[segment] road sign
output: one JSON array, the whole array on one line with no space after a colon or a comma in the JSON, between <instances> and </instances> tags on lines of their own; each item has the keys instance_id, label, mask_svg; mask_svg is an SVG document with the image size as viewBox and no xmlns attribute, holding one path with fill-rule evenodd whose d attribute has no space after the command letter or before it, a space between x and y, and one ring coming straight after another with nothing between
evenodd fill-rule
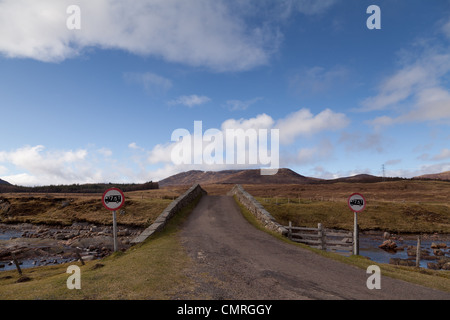
<instances>
[{"instance_id":1,"label":"road sign","mask_svg":"<svg viewBox=\"0 0 450 320\"><path fill-rule=\"evenodd\" d=\"M363 195L362 195L358 193L353 193L348 199L348 205L350 209L354 212L358 212L358 213L364 210L366 206L366 201Z\"/></svg>"},{"instance_id":2,"label":"road sign","mask_svg":"<svg viewBox=\"0 0 450 320\"><path fill-rule=\"evenodd\" d=\"M103 193L102 200L103 206L107 209L111 211L115 211L119 209L124 205L125 199L123 192L119 189L115 188L110 188Z\"/></svg>"},{"instance_id":3,"label":"road sign","mask_svg":"<svg viewBox=\"0 0 450 320\"><path fill-rule=\"evenodd\" d=\"M353 254L355 255L359 255L359 229L357 217L357 213L361 212L365 209L366 205L366 201L363 195L362 195L358 193L353 193L348 199L348 205L350 209L354 212L354 232L353 237L354 235L353 246Z\"/></svg>"},{"instance_id":4,"label":"road sign","mask_svg":"<svg viewBox=\"0 0 450 320\"><path fill-rule=\"evenodd\" d=\"M103 206L108 210L112 211L113 215L113 240L114 252L118 251L117 227L116 210L120 209L125 203L125 198L123 193L120 189L114 188L110 188L103 193L102 200Z\"/></svg>"}]
</instances>

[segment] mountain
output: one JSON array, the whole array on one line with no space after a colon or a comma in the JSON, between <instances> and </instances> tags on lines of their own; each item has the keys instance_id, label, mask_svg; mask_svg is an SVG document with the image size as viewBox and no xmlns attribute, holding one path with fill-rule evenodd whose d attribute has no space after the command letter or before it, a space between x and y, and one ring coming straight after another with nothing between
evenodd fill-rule
<instances>
[{"instance_id":1,"label":"mountain","mask_svg":"<svg viewBox=\"0 0 450 320\"><path fill-rule=\"evenodd\" d=\"M160 181L159 182L159 187L179 185L192 185L196 183L205 184L308 184L320 182L322 180L303 176L289 169L279 169L276 175L261 175L260 169L251 169L247 170L226 170L214 172L215 171L207 171L207 172L195 170L181 173L174 175Z\"/></svg>"},{"instance_id":2,"label":"mountain","mask_svg":"<svg viewBox=\"0 0 450 320\"><path fill-rule=\"evenodd\" d=\"M4 180L0 179L0 185L12 185L10 183Z\"/></svg>"},{"instance_id":3,"label":"mountain","mask_svg":"<svg viewBox=\"0 0 450 320\"><path fill-rule=\"evenodd\" d=\"M326 182L330 183L341 182L370 183L375 182L382 182L384 179L381 177L371 175L367 174L359 174L357 175L348 177L344 177L335 179L327 180Z\"/></svg>"},{"instance_id":4,"label":"mountain","mask_svg":"<svg viewBox=\"0 0 450 320\"><path fill-rule=\"evenodd\" d=\"M445 171L447 172L443 172L434 174L427 174L415 177L412 179L423 179L442 180L450 180L450 171Z\"/></svg>"}]
</instances>

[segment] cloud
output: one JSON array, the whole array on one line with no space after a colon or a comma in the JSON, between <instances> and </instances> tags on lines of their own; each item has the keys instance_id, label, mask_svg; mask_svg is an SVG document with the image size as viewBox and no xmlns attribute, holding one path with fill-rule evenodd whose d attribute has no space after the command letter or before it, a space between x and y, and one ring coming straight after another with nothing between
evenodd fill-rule
<instances>
[{"instance_id":1,"label":"cloud","mask_svg":"<svg viewBox=\"0 0 450 320\"><path fill-rule=\"evenodd\" d=\"M444 35L450 39L450 20L449 20L442 26L441 30Z\"/></svg>"},{"instance_id":2,"label":"cloud","mask_svg":"<svg viewBox=\"0 0 450 320\"><path fill-rule=\"evenodd\" d=\"M437 155L435 155L432 159L432 160L439 161L446 159L450 159L450 149L446 148L445 148L441 150L441 152Z\"/></svg>"},{"instance_id":3,"label":"cloud","mask_svg":"<svg viewBox=\"0 0 450 320\"><path fill-rule=\"evenodd\" d=\"M0 152L0 163L7 163L14 166L19 169L26 172L5 177L9 179L8 181L12 183L23 182L27 181L27 184L64 183L71 181L86 181L85 177L83 173L85 169L86 159L88 154L87 150L83 149L72 151L46 151L43 145L27 146L9 152L3 151Z\"/></svg>"},{"instance_id":4,"label":"cloud","mask_svg":"<svg viewBox=\"0 0 450 320\"><path fill-rule=\"evenodd\" d=\"M290 82L290 87L295 91L301 94L309 93L316 94L321 93L340 84L348 78L350 71L346 67L342 66L335 66L329 69L326 69L322 67L316 66L311 68L304 70L291 77Z\"/></svg>"},{"instance_id":5,"label":"cloud","mask_svg":"<svg viewBox=\"0 0 450 320\"><path fill-rule=\"evenodd\" d=\"M316 115L312 114L309 109L301 109L276 122L275 127L280 129L280 142L284 144L290 144L299 136L311 136L322 131L333 131L345 128L351 122L344 113L337 113L329 109L323 111Z\"/></svg>"},{"instance_id":6,"label":"cloud","mask_svg":"<svg viewBox=\"0 0 450 320\"><path fill-rule=\"evenodd\" d=\"M336 0L323 0L319 1L313 0L291 0L289 1L285 1L288 3L296 10L302 13L309 15L320 14L327 10L336 3Z\"/></svg>"},{"instance_id":7,"label":"cloud","mask_svg":"<svg viewBox=\"0 0 450 320\"><path fill-rule=\"evenodd\" d=\"M402 159L393 159L386 161L385 164L388 165L396 165L401 163L402 161Z\"/></svg>"},{"instance_id":8,"label":"cloud","mask_svg":"<svg viewBox=\"0 0 450 320\"><path fill-rule=\"evenodd\" d=\"M244 101L240 100L229 100L226 102L226 106L232 111L242 111L246 110L252 105L263 99L262 97L257 97L252 99Z\"/></svg>"},{"instance_id":9,"label":"cloud","mask_svg":"<svg viewBox=\"0 0 450 320\"><path fill-rule=\"evenodd\" d=\"M81 55L89 48L124 50L133 54L158 58L168 62L179 63L195 67L204 67L218 72L247 70L268 63L272 51L276 49L279 41L276 35L272 36L263 31L263 26L249 26L239 13L230 10L231 5L226 0L192 0L188 1L170 0L130 0L126 1L104 0L79 0L75 2L81 8L81 30L69 30L66 26L66 21L69 17L65 9L74 2L67 0L43 0L39 1L29 0L2 0L0 4L0 30L4 30L0 39L0 51L8 58L29 58L47 62L58 62Z\"/></svg>"},{"instance_id":10,"label":"cloud","mask_svg":"<svg viewBox=\"0 0 450 320\"><path fill-rule=\"evenodd\" d=\"M189 96L182 96L174 100L168 102L169 105L183 105L191 108L198 105L204 104L211 101L210 97L205 96L191 95Z\"/></svg>"},{"instance_id":11,"label":"cloud","mask_svg":"<svg viewBox=\"0 0 450 320\"><path fill-rule=\"evenodd\" d=\"M348 133L350 132L342 132L340 136L339 143L346 145L346 150L350 152L357 152L363 150L369 150L373 149L380 153L384 151L383 141L386 139L379 133L372 133L354 132Z\"/></svg>"},{"instance_id":12,"label":"cloud","mask_svg":"<svg viewBox=\"0 0 450 320\"><path fill-rule=\"evenodd\" d=\"M329 158L333 154L334 148L332 143L328 140L324 139L317 146L310 148L303 148L299 151L297 155L297 159L295 159L295 165L302 165L314 163L318 163L318 162Z\"/></svg>"},{"instance_id":13,"label":"cloud","mask_svg":"<svg viewBox=\"0 0 450 320\"><path fill-rule=\"evenodd\" d=\"M3 179L13 184L28 186L70 184L117 182L117 183L136 182L136 183L149 181L153 179L152 173L143 167L134 168L132 160L126 157L124 161L112 157L112 151L106 148L94 148L90 151L86 149L72 150L48 150L44 145L37 145L35 146L26 146L9 151L0 151L0 168L3 169L1 173Z\"/></svg>"},{"instance_id":14,"label":"cloud","mask_svg":"<svg viewBox=\"0 0 450 320\"><path fill-rule=\"evenodd\" d=\"M275 123L272 117L266 114L261 114L253 118L247 119L242 118L237 120L235 119L229 119L223 122L221 126L222 131L226 131L228 129L243 129L244 131L250 129L258 130L261 129L271 129Z\"/></svg>"},{"instance_id":15,"label":"cloud","mask_svg":"<svg viewBox=\"0 0 450 320\"><path fill-rule=\"evenodd\" d=\"M423 165L418 168L410 169L406 169L404 168L396 170L389 170L386 172L386 176L395 177L399 177L410 178L426 174L435 173L439 173L443 172L450 171L450 163L445 161L444 163L432 164L427 164Z\"/></svg>"},{"instance_id":16,"label":"cloud","mask_svg":"<svg viewBox=\"0 0 450 320\"><path fill-rule=\"evenodd\" d=\"M378 94L367 98L361 103L361 107L358 111L364 112L379 111L396 112L396 114L385 114L367 122L376 127L381 127L399 123L418 122L448 122L450 118L450 91L447 85L447 81L450 74L450 61L449 46L445 42L438 45L431 44L416 46L413 52L404 53L401 57L404 62L399 70L384 79L378 87ZM447 23L442 31L447 30Z\"/></svg>"},{"instance_id":17,"label":"cloud","mask_svg":"<svg viewBox=\"0 0 450 320\"><path fill-rule=\"evenodd\" d=\"M128 83L135 84L142 86L146 93L151 95L159 93L164 93L171 89L172 85L172 81L166 78L150 72L144 73L124 73L124 78Z\"/></svg>"},{"instance_id":18,"label":"cloud","mask_svg":"<svg viewBox=\"0 0 450 320\"><path fill-rule=\"evenodd\" d=\"M137 143L133 142L129 144L128 147L129 148L135 150L144 150L143 148L137 145Z\"/></svg>"},{"instance_id":19,"label":"cloud","mask_svg":"<svg viewBox=\"0 0 450 320\"><path fill-rule=\"evenodd\" d=\"M299 13L310 16L321 14L330 9L338 0L319 0L321 1L313 0L278 0L276 1L270 0L246 1L237 1L242 7L255 12L260 15L269 13L273 19L285 19L294 14Z\"/></svg>"},{"instance_id":20,"label":"cloud","mask_svg":"<svg viewBox=\"0 0 450 320\"><path fill-rule=\"evenodd\" d=\"M344 114L336 113L328 109L314 116L308 109L301 109L296 112L278 120L273 119L270 115L264 114L260 114L252 118L228 119L223 122L219 129L215 129L201 128L204 136L221 137L226 145L227 130L243 130L244 133L252 131L258 133L262 130L266 130L270 134L272 129L279 129L279 140L280 144L291 145L299 135L306 138L330 130L338 130L348 125L349 121ZM304 148L298 151L296 155L289 155L283 154L283 162L288 163L302 164L309 163L316 160L319 161L329 157L333 151L333 146L327 139L323 139L316 147ZM171 154L175 147L184 141L184 138L179 141L175 141L156 145L153 149L148 152L147 161L153 165L160 164L173 165ZM205 164L204 161L202 165L192 166L180 166L180 171L187 168L201 170L215 170L232 168L236 169L236 164L229 164L217 163L213 165ZM199 148L195 149L193 141L190 141L191 159L201 158L210 142L201 142ZM257 142L254 136L247 135L248 143L236 152L241 154L245 153L247 158L249 153L250 142ZM194 131L187 129L182 129L183 132L189 136L193 137ZM230 150L223 148L223 159ZM270 151L271 145L268 144L263 152ZM238 168L249 167L244 164ZM260 149L262 145L258 145Z\"/></svg>"}]
</instances>

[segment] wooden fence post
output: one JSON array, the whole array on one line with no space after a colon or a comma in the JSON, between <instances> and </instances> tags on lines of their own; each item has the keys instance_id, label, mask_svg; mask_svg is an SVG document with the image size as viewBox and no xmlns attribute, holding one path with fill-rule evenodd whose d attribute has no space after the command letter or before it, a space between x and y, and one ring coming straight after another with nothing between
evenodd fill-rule
<instances>
[{"instance_id":1,"label":"wooden fence post","mask_svg":"<svg viewBox=\"0 0 450 320\"><path fill-rule=\"evenodd\" d=\"M288 233L288 237L291 241L292 239L292 223L293 222L289 221Z\"/></svg>"},{"instance_id":2,"label":"wooden fence post","mask_svg":"<svg viewBox=\"0 0 450 320\"><path fill-rule=\"evenodd\" d=\"M416 256L416 267L420 267L421 251L420 249L421 245L421 237L422 236L418 235L417 245Z\"/></svg>"},{"instance_id":3,"label":"wooden fence post","mask_svg":"<svg viewBox=\"0 0 450 320\"><path fill-rule=\"evenodd\" d=\"M326 250L326 246L324 234L324 231L321 223L318 223L318 234L321 245L320 243L320 249L322 250Z\"/></svg>"},{"instance_id":4,"label":"wooden fence post","mask_svg":"<svg viewBox=\"0 0 450 320\"><path fill-rule=\"evenodd\" d=\"M80 250L76 250L77 259L83 264L81 265L85 265L85 263L82 257L81 256L80 252L78 251Z\"/></svg>"},{"instance_id":5,"label":"wooden fence post","mask_svg":"<svg viewBox=\"0 0 450 320\"><path fill-rule=\"evenodd\" d=\"M13 261L15 265L20 276L22 276L22 272L18 262L14 253L15 252L11 252L11 255L13 259Z\"/></svg>"}]
</instances>

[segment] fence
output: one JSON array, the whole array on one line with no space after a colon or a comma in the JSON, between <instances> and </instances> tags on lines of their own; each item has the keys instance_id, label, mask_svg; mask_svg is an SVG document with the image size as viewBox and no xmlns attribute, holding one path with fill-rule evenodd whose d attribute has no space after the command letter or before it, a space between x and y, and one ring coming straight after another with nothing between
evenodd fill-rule
<instances>
[{"instance_id":1,"label":"fence","mask_svg":"<svg viewBox=\"0 0 450 320\"><path fill-rule=\"evenodd\" d=\"M353 252L353 232L331 229L325 229L320 222L317 228L293 227L290 221L289 225L284 227L288 230L288 237L293 241L305 244L318 249L325 250L349 252Z\"/></svg>"}]
</instances>

